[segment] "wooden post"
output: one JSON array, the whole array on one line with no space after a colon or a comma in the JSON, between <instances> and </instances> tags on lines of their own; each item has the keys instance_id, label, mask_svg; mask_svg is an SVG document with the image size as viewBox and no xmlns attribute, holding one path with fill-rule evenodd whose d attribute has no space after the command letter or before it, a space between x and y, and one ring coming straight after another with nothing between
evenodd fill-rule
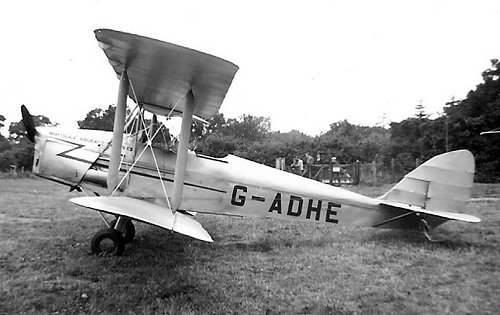
<instances>
[{"instance_id":1,"label":"wooden post","mask_svg":"<svg viewBox=\"0 0 500 315\"><path fill-rule=\"evenodd\" d=\"M391 180L394 180L395 176L396 178L395 169L395 159L393 158L391 158Z\"/></svg>"},{"instance_id":2,"label":"wooden post","mask_svg":"<svg viewBox=\"0 0 500 315\"><path fill-rule=\"evenodd\" d=\"M354 183L355 185L359 185L360 183L361 165L360 161L358 160L356 160L354 166Z\"/></svg>"},{"instance_id":3,"label":"wooden post","mask_svg":"<svg viewBox=\"0 0 500 315\"><path fill-rule=\"evenodd\" d=\"M333 185L333 165L330 161L328 168L329 172L329 184L332 185Z\"/></svg>"},{"instance_id":4,"label":"wooden post","mask_svg":"<svg viewBox=\"0 0 500 315\"><path fill-rule=\"evenodd\" d=\"M275 165L277 169L281 170L285 170L286 163L285 162L285 158L281 157L280 157L276 158L276 160Z\"/></svg>"},{"instance_id":5,"label":"wooden post","mask_svg":"<svg viewBox=\"0 0 500 315\"><path fill-rule=\"evenodd\" d=\"M377 169L376 162L374 161L372 161L371 165L372 181L372 182L374 186L377 182Z\"/></svg>"}]
</instances>

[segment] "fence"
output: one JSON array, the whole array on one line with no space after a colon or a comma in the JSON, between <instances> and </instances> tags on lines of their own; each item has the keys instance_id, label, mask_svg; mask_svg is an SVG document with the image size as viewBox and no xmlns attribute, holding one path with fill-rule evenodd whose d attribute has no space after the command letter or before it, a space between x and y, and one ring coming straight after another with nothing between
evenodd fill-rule
<instances>
[{"instance_id":1,"label":"fence","mask_svg":"<svg viewBox=\"0 0 500 315\"><path fill-rule=\"evenodd\" d=\"M367 163L362 163L358 161L350 164L313 164L305 165L304 171L300 172L292 170L290 166L286 164L285 158L278 158L276 161L276 168L286 171L295 173L302 176L325 183L338 186L343 185L356 185L360 184L375 185L380 185L398 182L409 170L405 171L396 165L395 161L391 160L390 167L375 161ZM419 166L419 160L415 160L415 166Z\"/></svg>"},{"instance_id":2,"label":"fence","mask_svg":"<svg viewBox=\"0 0 500 315\"><path fill-rule=\"evenodd\" d=\"M332 185L338 186L343 185L355 185L359 184L360 176L360 161L350 164L335 164L331 163L315 164L306 164L303 171L293 170L286 162L285 158L276 158L276 168L293 173L315 180Z\"/></svg>"}]
</instances>

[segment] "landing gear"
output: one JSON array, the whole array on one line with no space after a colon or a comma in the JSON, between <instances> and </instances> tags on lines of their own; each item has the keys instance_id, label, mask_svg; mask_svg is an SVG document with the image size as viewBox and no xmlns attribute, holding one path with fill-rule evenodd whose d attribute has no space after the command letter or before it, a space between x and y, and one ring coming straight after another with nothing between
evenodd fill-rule
<instances>
[{"instance_id":1,"label":"landing gear","mask_svg":"<svg viewBox=\"0 0 500 315\"><path fill-rule=\"evenodd\" d=\"M91 241L91 250L93 254L102 256L106 255L115 256L121 256L125 249L125 244L132 242L135 236L135 227L131 220L127 218L121 217L113 220L109 223L109 227L99 230L94 236Z\"/></svg>"},{"instance_id":2,"label":"landing gear","mask_svg":"<svg viewBox=\"0 0 500 315\"><path fill-rule=\"evenodd\" d=\"M98 255L102 255L121 256L125 249L125 240L120 232L112 228L105 228L98 231L94 236L91 241L91 249L92 253Z\"/></svg>"},{"instance_id":3,"label":"landing gear","mask_svg":"<svg viewBox=\"0 0 500 315\"><path fill-rule=\"evenodd\" d=\"M131 243L133 240L135 236L135 227L132 221L128 220L125 225L123 229L122 235L126 243ZM115 219L110 222L110 227L115 228L116 228L116 224L118 220L119 219Z\"/></svg>"}]
</instances>

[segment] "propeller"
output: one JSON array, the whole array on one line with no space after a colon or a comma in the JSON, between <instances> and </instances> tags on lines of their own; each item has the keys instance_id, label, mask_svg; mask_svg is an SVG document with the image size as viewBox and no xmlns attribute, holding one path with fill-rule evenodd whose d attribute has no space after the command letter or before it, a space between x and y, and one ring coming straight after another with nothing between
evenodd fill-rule
<instances>
[{"instance_id":1,"label":"propeller","mask_svg":"<svg viewBox=\"0 0 500 315\"><path fill-rule=\"evenodd\" d=\"M31 114L29 112L25 105L22 105L21 108L22 118L24 126L27 132L27 136L30 141L34 143L34 138L36 134L36 130L33 118Z\"/></svg>"}]
</instances>

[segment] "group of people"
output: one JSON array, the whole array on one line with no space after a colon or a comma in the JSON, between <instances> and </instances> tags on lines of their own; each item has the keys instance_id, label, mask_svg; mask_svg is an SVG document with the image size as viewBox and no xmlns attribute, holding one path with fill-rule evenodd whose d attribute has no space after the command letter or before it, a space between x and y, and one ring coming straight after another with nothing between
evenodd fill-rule
<instances>
[{"instance_id":1,"label":"group of people","mask_svg":"<svg viewBox=\"0 0 500 315\"><path fill-rule=\"evenodd\" d=\"M305 162L306 170L304 167L304 163L302 159L298 156L297 156L293 159L293 163L291 164L291 168L293 172L299 175L304 175L304 173L312 164L317 163L323 163L322 158L320 153L318 152L316 156L316 160L312 155L310 155L308 151L305 155L306 164ZM335 172L339 172L340 174L340 165L337 160L335 156L333 156L330 160L331 165L332 163L333 171Z\"/></svg>"}]
</instances>

